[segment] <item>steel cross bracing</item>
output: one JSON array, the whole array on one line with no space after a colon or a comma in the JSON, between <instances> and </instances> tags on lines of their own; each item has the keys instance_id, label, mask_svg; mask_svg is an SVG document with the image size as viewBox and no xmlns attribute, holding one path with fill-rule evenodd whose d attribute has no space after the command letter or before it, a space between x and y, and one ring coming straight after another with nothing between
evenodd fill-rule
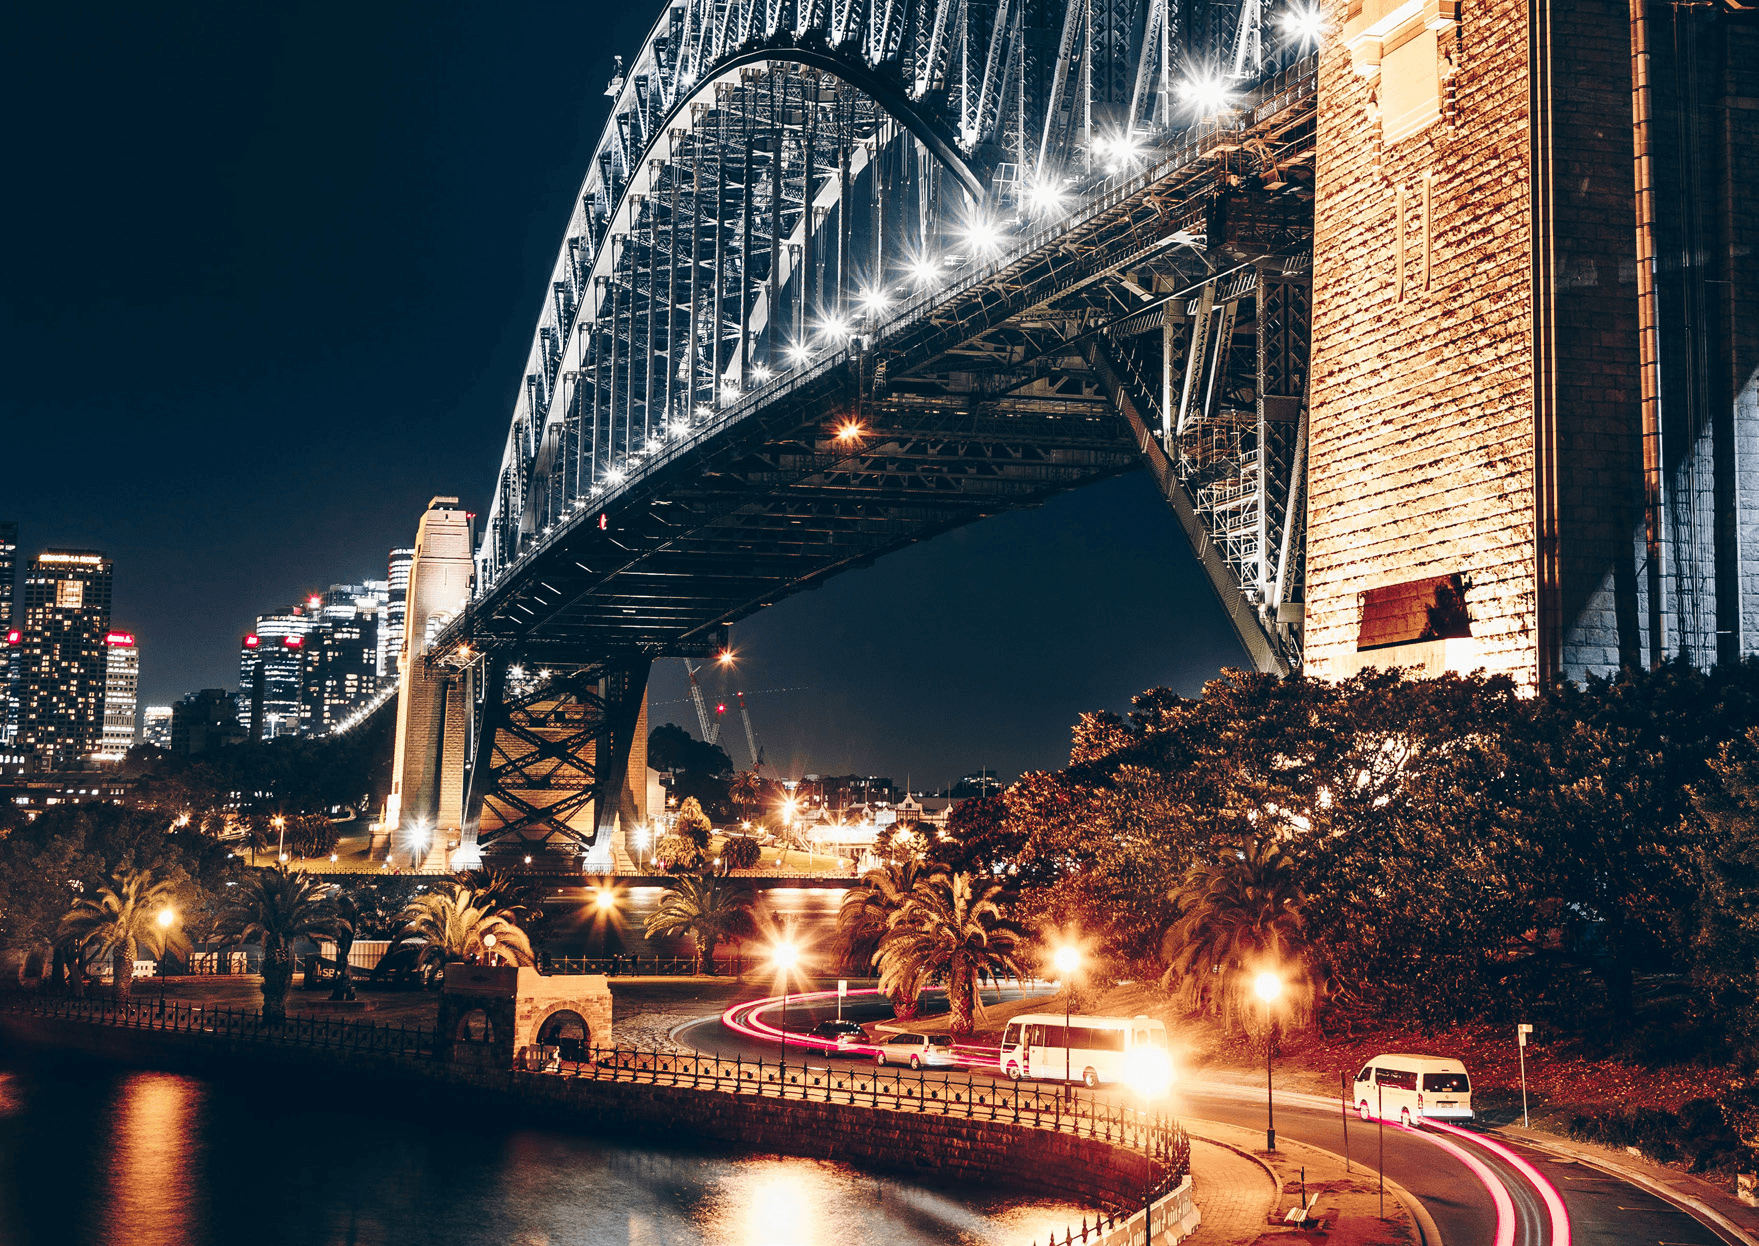
<instances>
[{"instance_id":1,"label":"steel cross bracing","mask_svg":"<svg viewBox=\"0 0 1759 1246\"><path fill-rule=\"evenodd\" d=\"M1271 76L1225 117L1181 130L1033 212L1005 213L991 191L977 207L1000 232L991 249L970 238L955 246L935 221L962 178L869 96L766 64L741 66L667 148L606 245L598 308L539 339L556 344L527 384L481 551L476 599L434 644L438 653L469 643L477 659L641 671L659 653L708 653L726 624L845 568L987 514L1025 505L1150 462L1258 667L1285 671L1299 664L1299 511L1305 371L1303 258L1310 244L1313 61ZM607 795L585 829L531 797L516 715L500 716L504 748L485 730L473 789L522 791L524 804L483 797L509 835L590 839L615 806ZM880 259L908 245L935 264L919 286L886 280L887 302L863 299ZM1179 426L1162 414L1164 392L1200 393ZM1213 349L1178 352L1200 322ZM557 315L573 306L559 284Z\"/></svg>"}]
</instances>

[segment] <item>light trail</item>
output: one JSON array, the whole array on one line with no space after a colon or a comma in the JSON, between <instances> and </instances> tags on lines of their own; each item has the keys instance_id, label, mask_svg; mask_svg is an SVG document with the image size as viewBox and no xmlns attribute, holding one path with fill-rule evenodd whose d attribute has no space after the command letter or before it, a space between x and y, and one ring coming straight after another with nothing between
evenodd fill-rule
<instances>
[{"instance_id":1,"label":"light trail","mask_svg":"<svg viewBox=\"0 0 1759 1246\"><path fill-rule=\"evenodd\" d=\"M1496 1155L1518 1171L1534 1188L1546 1204L1551 1227L1550 1246L1571 1246L1571 1226L1567 1210L1561 1195L1553 1183L1510 1147L1479 1134L1436 1121L1425 1121L1426 1126L1466 1138Z\"/></svg>"}]
</instances>

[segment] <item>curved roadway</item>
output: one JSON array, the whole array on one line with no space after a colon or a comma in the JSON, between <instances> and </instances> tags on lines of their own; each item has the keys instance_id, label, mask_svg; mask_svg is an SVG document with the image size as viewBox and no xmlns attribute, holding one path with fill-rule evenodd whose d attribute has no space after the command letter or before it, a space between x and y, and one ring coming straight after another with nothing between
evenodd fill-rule
<instances>
[{"instance_id":1,"label":"curved roadway","mask_svg":"<svg viewBox=\"0 0 1759 1246\"><path fill-rule=\"evenodd\" d=\"M1467 1130L1426 1128L1414 1131L1351 1117L1348 1121L1348 1149L1353 1163L1375 1172L1379 1149L1384 1144L1384 1171L1422 1203L1448 1246L1719 1246L1732 1241L1656 1195L1594 1168ZM702 1017L673 1029L674 1042L706 1053L773 1061L781 1051L777 1035L784 1002L776 999L738 1004L722 1015ZM1168 1107L1177 1115L1255 1129L1265 1128L1264 1092L1227 1084L1194 1082L1175 1086ZM1336 1102L1282 1091L1275 1102L1277 1135L1343 1154L1346 1124ZM840 1053L800 1046L814 1024L839 1015L834 991L792 996L786 1002L789 1061L804 1060L809 1066L846 1069L873 1062L872 1048ZM861 1022L891 1019L890 1003L873 992L856 992L843 1005L842 1016ZM976 1066L952 1072L923 1071L927 1083L972 1079L1007 1084ZM1129 1098L1122 1090L1101 1093Z\"/></svg>"}]
</instances>

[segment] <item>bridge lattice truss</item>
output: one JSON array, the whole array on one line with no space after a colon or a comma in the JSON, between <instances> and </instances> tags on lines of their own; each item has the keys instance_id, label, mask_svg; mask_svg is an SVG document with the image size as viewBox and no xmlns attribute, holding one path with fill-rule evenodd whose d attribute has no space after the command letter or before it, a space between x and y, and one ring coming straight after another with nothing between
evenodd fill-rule
<instances>
[{"instance_id":1,"label":"bridge lattice truss","mask_svg":"<svg viewBox=\"0 0 1759 1246\"><path fill-rule=\"evenodd\" d=\"M1298 666L1314 59L1266 48L1258 2L1192 6L1188 0L690 0L668 7L640 52L611 85L616 103L570 220L535 335L480 546L476 600L433 646L439 656L469 640L477 661L524 661L602 681L610 670L640 671L658 654L705 651L720 626L890 549L1148 462L1258 667ZM573 812L591 802L603 824L619 801L586 752L622 764L628 753L599 711L592 750L537 749L527 706L496 707L504 675L476 679L482 714L472 800L491 839L593 841ZM559 797L495 794L510 783L532 785L540 751L567 773L569 818L547 814ZM1181 97L1178 83L1208 74L1230 94L1199 117Z\"/></svg>"}]
</instances>

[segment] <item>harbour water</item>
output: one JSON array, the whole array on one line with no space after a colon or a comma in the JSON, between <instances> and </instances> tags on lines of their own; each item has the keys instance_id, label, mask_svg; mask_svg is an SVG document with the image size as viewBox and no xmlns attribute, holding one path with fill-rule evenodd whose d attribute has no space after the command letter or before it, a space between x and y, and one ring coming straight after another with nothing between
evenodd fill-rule
<instances>
[{"instance_id":1,"label":"harbour water","mask_svg":"<svg viewBox=\"0 0 1759 1246\"><path fill-rule=\"evenodd\" d=\"M701 1152L514 1126L428 1104L400 1113L394 1103L356 1104L317 1080L291 1080L269 1067L260 1079L214 1081L45 1056L0 1052L0 1242L7 1246L461 1246L766 1246L1026 1246L1079 1221L1081 1209L1000 1189L942 1188L863 1173L840 1164L794 1158Z\"/></svg>"}]
</instances>

